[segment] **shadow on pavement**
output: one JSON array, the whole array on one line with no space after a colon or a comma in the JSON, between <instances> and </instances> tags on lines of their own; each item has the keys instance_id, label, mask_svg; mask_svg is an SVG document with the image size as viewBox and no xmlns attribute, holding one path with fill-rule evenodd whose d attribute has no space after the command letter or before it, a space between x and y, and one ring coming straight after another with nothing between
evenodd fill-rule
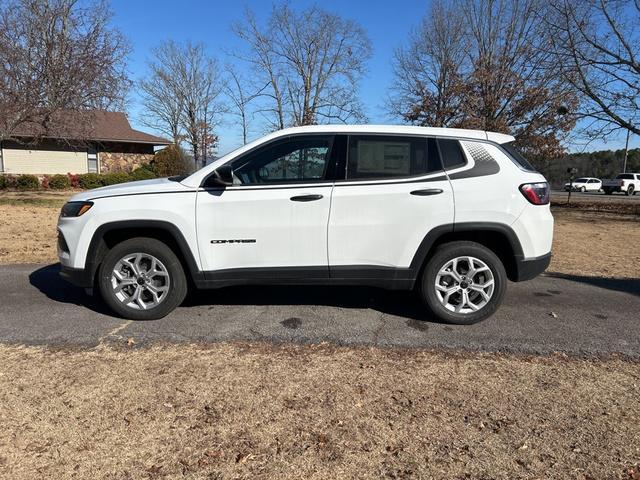
<instances>
[{"instance_id":1,"label":"shadow on pavement","mask_svg":"<svg viewBox=\"0 0 640 480\"><path fill-rule=\"evenodd\" d=\"M572 275L550 272L543 274L548 277L561 279L590 285L605 289L627 293L637 296L640 296L640 278L625 279L621 279Z\"/></svg>"},{"instance_id":2,"label":"shadow on pavement","mask_svg":"<svg viewBox=\"0 0 640 480\"><path fill-rule=\"evenodd\" d=\"M211 290L199 290L190 293L182 306L187 307L206 305L319 305L345 308L364 309L368 308L383 313L415 320L439 322L428 313L418 297L413 292L393 291L364 287L296 286L238 286ZM29 277L30 283L50 299L59 302L83 306L97 313L114 316L97 295L91 296L86 294L83 289L70 284L59 277L60 264L52 264L33 271Z\"/></svg>"},{"instance_id":3,"label":"shadow on pavement","mask_svg":"<svg viewBox=\"0 0 640 480\"><path fill-rule=\"evenodd\" d=\"M329 286L235 286L212 290L203 290L192 292L182 306L190 306L218 304L225 305L297 305L318 305L352 309L371 309L382 313L421 321L440 322L429 314L417 295L413 292L387 290L367 287Z\"/></svg>"},{"instance_id":4,"label":"shadow on pavement","mask_svg":"<svg viewBox=\"0 0 640 480\"><path fill-rule=\"evenodd\" d=\"M65 303L69 303L85 307L97 313L113 316L113 313L95 296L87 295L82 288L76 287L65 281L59 276L60 264L56 263L38 269L32 272L29 276L30 284L36 288L50 299L57 302Z\"/></svg>"}]
</instances>

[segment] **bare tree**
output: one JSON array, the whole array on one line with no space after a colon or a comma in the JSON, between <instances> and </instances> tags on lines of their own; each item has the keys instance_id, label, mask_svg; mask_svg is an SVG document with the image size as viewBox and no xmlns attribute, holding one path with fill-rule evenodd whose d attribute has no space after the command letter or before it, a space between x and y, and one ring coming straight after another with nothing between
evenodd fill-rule
<instances>
[{"instance_id":1,"label":"bare tree","mask_svg":"<svg viewBox=\"0 0 640 480\"><path fill-rule=\"evenodd\" d=\"M552 15L548 16L547 25L551 32L552 44L556 63L562 67L564 79L580 92L584 99L580 111L581 117L592 120L586 127L591 136L603 137L618 129L624 129L640 135L640 2L636 0L587 0L580 2L565 0L556 0L550 3Z\"/></svg>"},{"instance_id":2,"label":"bare tree","mask_svg":"<svg viewBox=\"0 0 640 480\"><path fill-rule=\"evenodd\" d=\"M226 68L226 73L228 77L228 81L225 85L225 92L232 104L231 113L239 117L242 130L242 137L243 145L247 143L249 133L250 121L253 116L249 109L249 104L264 92L268 85L263 85L260 89L253 91L251 85L253 84L245 78L232 66L228 65Z\"/></svg>"},{"instance_id":3,"label":"bare tree","mask_svg":"<svg viewBox=\"0 0 640 480\"><path fill-rule=\"evenodd\" d=\"M220 77L218 65L215 59L207 55L204 45L188 43L181 45L169 40L154 50L154 59L150 63L151 71L149 77L142 80L140 86L143 93L143 103L146 107L145 122L171 135L175 143L179 144L183 138L188 144L197 166L204 166L207 157L211 155L217 145L217 137L214 133L214 128L220 123L220 115L225 109L219 98L224 85Z\"/></svg>"},{"instance_id":4,"label":"bare tree","mask_svg":"<svg viewBox=\"0 0 640 480\"><path fill-rule=\"evenodd\" d=\"M306 125L329 121L346 121L365 118L357 94L357 86L365 71L365 65L371 54L370 42L364 30L356 23L324 10L314 5L302 11L295 11L287 4L275 5L266 26L260 27L252 13L248 10L244 22L234 27L235 33L248 44L250 52L247 60L253 65L256 76L270 86L262 95L270 101L261 111L269 113L272 127L281 129L287 125Z\"/></svg>"},{"instance_id":5,"label":"bare tree","mask_svg":"<svg viewBox=\"0 0 640 480\"><path fill-rule=\"evenodd\" d=\"M106 2L79 2L75 0L2 0L0 4L0 112L0 140L10 138L21 130L36 131L43 135L52 133L51 129L56 128L55 134L63 136L71 131L78 133L79 125L66 125L60 119L73 117L63 115L64 110L84 110L98 108L122 108L130 84L126 71L126 63L129 47L123 35L110 25L111 12Z\"/></svg>"},{"instance_id":6,"label":"bare tree","mask_svg":"<svg viewBox=\"0 0 640 480\"><path fill-rule=\"evenodd\" d=\"M182 95L176 93L180 87L174 73L181 70L180 61L180 53L177 46L171 41L153 50L154 59L148 64L149 74L139 81L139 88L141 92L143 112L141 120L145 125L170 137L178 147L184 138L184 131L182 125L182 116L184 107Z\"/></svg>"},{"instance_id":7,"label":"bare tree","mask_svg":"<svg viewBox=\"0 0 640 480\"><path fill-rule=\"evenodd\" d=\"M394 65L395 80L392 95L388 103L389 110L394 114L412 123L442 127L463 123L465 113L463 103L466 99L468 87L462 78L468 70L467 53L468 43L463 26L463 18L459 15L450 15L445 6L443 0L435 0L428 14L422 21L419 27L410 33L408 45L396 50Z\"/></svg>"},{"instance_id":8,"label":"bare tree","mask_svg":"<svg viewBox=\"0 0 640 480\"><path fill-rule=\"evenodd\" d=\"M549 34L539 13L544 7L543 0L452 0L434 3L421 30L411 38L407 49L400 51L396 64L395 92L401 108L394 111L413 123L428 124L434 123L453 127L474 128L512 133L531 156L540 160L553 158L563 151L562 141L575 125L575 117L564 113L576 108L578 97L573 87L565 82L549 50Z\"/></svg>"}]
</instances>

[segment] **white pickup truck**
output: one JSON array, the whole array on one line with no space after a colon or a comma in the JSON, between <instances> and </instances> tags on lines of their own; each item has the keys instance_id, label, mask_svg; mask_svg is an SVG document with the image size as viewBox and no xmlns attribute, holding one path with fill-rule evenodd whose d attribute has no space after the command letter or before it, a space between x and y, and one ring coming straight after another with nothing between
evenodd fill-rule
<instances>
[{"instance_id":1,"label":"white pickup truck","mask_svg":"<svg viewBox=\"0 0 640 480\"><path fill-rule=\"evenodd\" d=\"M607 180L603 180L602 185L602 189L608 196L614 192L623 192L627 195L634 195L640 188L640 173L619 173L615 179Z\"/></svg>"}]
</instances>

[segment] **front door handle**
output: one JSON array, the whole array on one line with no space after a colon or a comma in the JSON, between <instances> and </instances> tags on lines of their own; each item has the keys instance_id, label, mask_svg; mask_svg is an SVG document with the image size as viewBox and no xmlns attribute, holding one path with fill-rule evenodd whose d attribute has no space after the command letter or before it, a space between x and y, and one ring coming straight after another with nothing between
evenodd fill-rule
<instances>
[{"instance_id":1,"label":"front door handle","mask_svg":"<svg viewBox=\"0 0 640 480\"><path fill-rule=\"evenodd\" d=\"M319 200L323 198L323 195L319 194L310 194L308 195L304 195L291 197L290 199L291 201L302 202L309 202Z\"/></svg>"},{"instance_id":2,"label":"front door handle","mask_svg":"<svg viewBox=\"0 0 640 480\"><path fill-rule=\"evenodd\" d=\"M444 192L443 191L442 189L421 189L423 190L419 190L411 191L410 193L411 195L424 196L436 195Z\"/></svg>"}]
</instances>

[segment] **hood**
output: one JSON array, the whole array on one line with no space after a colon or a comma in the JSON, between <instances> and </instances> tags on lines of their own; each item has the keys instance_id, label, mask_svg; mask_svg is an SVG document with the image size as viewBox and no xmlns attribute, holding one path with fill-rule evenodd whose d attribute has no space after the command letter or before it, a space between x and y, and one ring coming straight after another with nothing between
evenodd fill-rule
<instances>
[{"instance_id":1,"label":"hood","mask_svg":"<svg viewBox=\"0 0 640 480\"><path fill-rule=\"evenodd\" d=\"M154 179L122 183L81 192L71 197L69 201L84 201L93 200L106 197L151 193L157 193L194 190L176 181L170 180L167 178Z\"/></svg>"}]
</instances>

